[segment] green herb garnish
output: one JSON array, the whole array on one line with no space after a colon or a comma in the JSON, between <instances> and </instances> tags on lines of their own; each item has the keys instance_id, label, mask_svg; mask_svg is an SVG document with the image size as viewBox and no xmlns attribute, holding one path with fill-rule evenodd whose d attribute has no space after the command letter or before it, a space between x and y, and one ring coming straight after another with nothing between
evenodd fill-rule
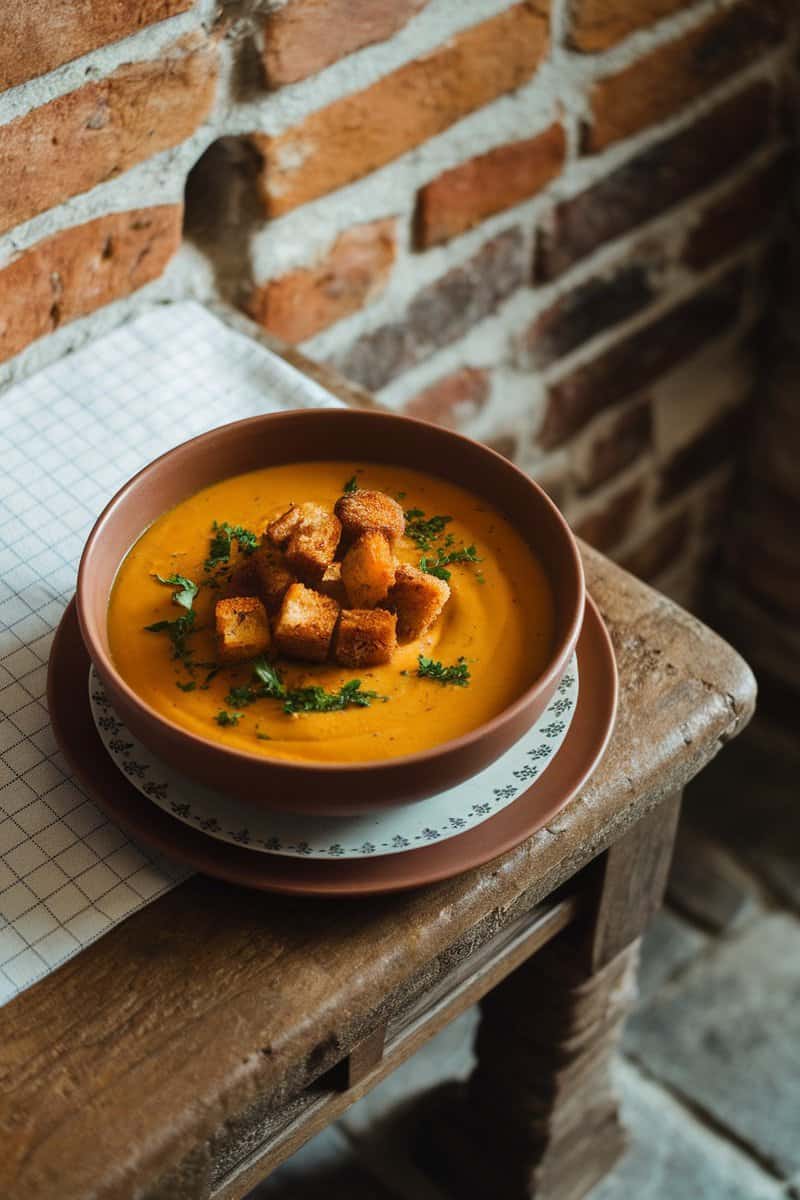
<instances>
[{"instance_id":1,"label":"green herb garnish","mask_svg":"<svg viewBox=\"0 0 800 1200\"><path fill-rule=\"evenodd\" d=\"M430 549L434 541L441 536L447 524L452 521L452 516L437 515L427 518L423 510L416 508L405 511L406 526L405 535L415 542L420 549L426 551Z\"/></svg>"},{"instance_id":2,"label":"green herb garnish","mask_svg":"<svg viewBox=\"0 0 800 1200\"><path fill-rule=\"evenodd\" d=\"M239 712L230 712L222 709L215 718L218 725L223 726L236 726L244 714Z\"/></svg>"},{"instance_id":3,"label":"green herb garnish","mask_svg":"<svg viewBox=\"0 0 800 1200\"><path fill-rule=\"evenodd\" d=\"M260 658L254 662L254 676L261 682L263 695L275 698L283 698L286 694L286 688L276 668L271 665L267 660Z\"/></svg>"},{"instance_id":4,"label":"green herb garnish","mask_svg":"<svg viewBox=\"0 0 800 1200\"><path fill-rule=\"evenodd\" d=\"M248 686L232 687L225 697L225 703L237 709L245 707L253 703L259 698L259 694L253 689Z\"/></svg>"},{"instance_id":5,"label":"green herb garnish","mask_svg":"<svg viewBox=\"0 0 800 1200\"><path fill-rule=\"evenodd\" d=\"M284 713L293 714L304 712L324 712L339 711L351 706L360 707L367 707L375 700L387 701L387 698L371 691L361 691L361 679L354 679L345 684L336 692L326 692L320 685L296 689L287 693L283 707Z\"/></svg>"},{"instance_id":6,"label":"green herb garnish","mask_svg":"<svg viewBox=\"0 0 800 1200\"><path fill-rule=\"evenodd\" d=\"M467 687L470 681L470 674L468 665L464 656L460 656L456 664L446 667L440 662L420 654L418 658L418 677L429 678L441 684L450 684L461 687Z\"/></svg>"},{"instance_id":7,"label":"green herb garnish","mask_svg":"<svg viewBox=\"0 0 800 1200\"><path fill-rule=\"evenodd\" d=\"M479 563L483 560L478 556L476 548L474 544L467 547L463 547L455 550L446 550L438 548L434 556L423 555L420 559L419 564L420 569L445 581L449 581L452 573L446 568L452 563Z\"/></svg>"},{"instance_id":8,"label":"green herb garnish","mask_svg":"<svg viewBox=\"0 0 800 1200\"><path fill-rule=\"evenodd\" d=\"M256 732L256 738L259 740L272 740L271 735L266 734L262 732Z\"/></svg>"},{"instance_id":9,"label":"green herb garnish","mask_svg":"<svg viewBox=\"0 0 800 1200\"><path fill-rule=\"evenodd\" d=\"M187 656L186 637L193 631L195 620L195 612L192 608L183 616L174 620L161 620L145 627L146 631L156 633L166 631L173 645L173 658L179 658L183 659Z\"/></svg>"},{"instance_id":10,"label":"green herb garnish","mask_svg":"<svg viewBox=\"0 0 800 1200\"><path fill-rule=\"evenodd\" d=\"M215 521L212 526L213 535L210 542L209 555L204 564L204 570L208 573L221 564L229 561L233 540L237 543L239 550L249 556L259 548L260 540L256 534L239 525L234 527L227 522L218 523Z\"/></svg>"},{"instance_id":11,"label":"green herb garnish","mask_svg":"<svg viewBox=\"0 0 800 1200\"><path fill-rule=\"evenodd\" d=\"M360 679L351 680L335 692L328 692L320 686L311 686L288 690L277 669L263 657L253 663L253 684L231 688L225 699L226 704L238 709L246 707L262 699L277 699L283 701L283 711L291 715L302 712L324 712L339 711L349 707L367 707L375 700L385 701L387 698L370 691L362 691Z\"/></svg>"},{"instance_id":12,"label":"green herb garnish","mask_svg":"<svg viewBox=\"0 0 800 1200\"><path fill-rule=\"evenodd\" d=\"M157 573L153 576L159 583L179 588L173 594L172 599L174 603L188 610L192 609L193 603L198 591L198 585L192 581L178 574L163 577Z\"/></svg>"},{"instance_id":13,"label":"green herb garnish","mask_svg":"<svg viewBox=\"0 0 800 1200\"><path fill-rule=\"evenodd\" d=\"M180 682L176 682L176 687L185 692L190 692L196 689L197 685L195 681L192 680L184 683Z\"/></svg>"},{"instance_id":14,"label":"green herb garnish","mask_svg":"<svg viewBox=\"0 0 800 1200\"><path fill-rule=\"evenodd\" d=\"M354 474L344 485L342 490L344 494L352 494L358 490L358 485L356 476Z\"/></svg>"}]
</instances>

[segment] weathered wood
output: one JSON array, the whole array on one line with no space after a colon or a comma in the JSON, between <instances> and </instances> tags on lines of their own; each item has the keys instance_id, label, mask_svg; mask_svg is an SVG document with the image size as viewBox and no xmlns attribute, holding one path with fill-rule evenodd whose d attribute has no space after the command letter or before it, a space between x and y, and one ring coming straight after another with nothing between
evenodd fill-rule
<instances>
[{"instance_id":1,"label":"weathered wood","mask_svg":"<svg viewBox=\"0 0 800 1200\"><path fill-rule=\"evenodd\" d=\"M384 1053L386 1034L386 1022L385 1021L351 1049L344 1063L344 1090L351 1089L367 1077L380 1063Z\"/></svg>"},{"instance_id":2,"label":"weathered wood","mask_svg":"<svg viewBox=\"0 0 800 1200\"><path fill-rule=\"evenodd\" d=\"M607 851L602 860L599 901L588 946L591 969L598 970L614 959L642 933L647 923L661 905L669 873L681 804L681 793L677 792L658 806Z\"/></svg>"},{"instance_id":3,"label":"weathered wood","mask_svg":"<svg viewBox=\"0 0 800 1200\"><path fill-rule=\"evenodd\" d=\"M215 1144L215 1170L210 1189L211 1200L238 1200L286 1159L412 1055L445 1026L469 1008L525 960L569 925L581 910L581 898L578 894L543 904L499 932L490 942L479 946L428 991L396 1015L387 1027L383 1058L344 1093L334 1086L339 1069L319 1080L285 1110L254 1115L247 1138L234 1137ZM207 1192L199 1191L183 1193L194 1200L203 1200ZM242 1153L242 1144L250 1142L246 1153Z\"/></svg>"},{"instance_id":4,"label":"weathered wood","mask_svg":"<svg viewBox=\"0 0 800 1200\"><path fill-rule=\"evenodd\" d=\"M342 1059L378 1018L391 1017L462 958L528 910L622 836L665 796L679 790L749 719L756 696L752 674L730 647L676 606L587 549L585 556L588 584L611 631L620 670L620 710L609 751L589 784L549 827L490 865L416 892L362 902L303 901L256 895L198 877L136 914L0 1011L0 1195L9 1200L50 1200L56 1185L60 1200L157 1194L161 1182L256 1102L277 1108Z\"/></svg>"},{"instance_id":5,"label":"weathered wood","mask_svg":"<svg viewBox=\"0 0 800 1200\"><path fill-rule=\"evenodd\" d=\"M641 933L663 898L680 807L679 794L668 798L608 850L590 872L589 893L594 898L584 921L578 922L484 997L476 1049L478 1063L465 1091L451 1095L454 1106L442 1137L442 1123L424 1135L422 1157L459 1197L484 1196L491 1187L506 1200L581 1200L605 1174L626 1146L609 1071L625 1019L636 997L635 977ZM496 1148L490 1159L479 1150L487 1143Z\"/></svg>"}]
</instances>

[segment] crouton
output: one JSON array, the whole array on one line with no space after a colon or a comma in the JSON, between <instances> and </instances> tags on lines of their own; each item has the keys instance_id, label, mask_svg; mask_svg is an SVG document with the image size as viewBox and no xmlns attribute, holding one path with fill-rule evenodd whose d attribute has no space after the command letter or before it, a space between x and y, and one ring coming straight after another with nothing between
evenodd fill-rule
<instances>
[{"instance_id":1,"label":"crouton","mask_svg":"<svg viewBox=\"0 0 800 1200\"><path fill-rule=\"evenodd\" d=\"M342 580L341 563L334 561L326 570L316 589L325 595L331 597L342 607L346 607L348 603L347 596Z\"/></svg>"},{"instance_id":2,"label":"crouton","mask_svg":"<svg viewBox=\"0 0 800 1200\"><path fill-rule=\"evenodd\" d=\"M310 502L293 506L284 514L268 525L267 536L272 543L284 549L287 565L300 578L313 583L318 582L334 558L341 534L341 526L338 518L321 505Z\"/></svg>"},{"instance_id":3,"label":"crouton","mask_svg":"<svg viewBox=\"0 0 800 1200\"><path fill-rule=\"evenodd\" d=\"M215 608L217 654L220 662L226 665L242 662L262 654L268 649L271 639L269 622L262 602L253 596L232 597L218 601Z\"/></svg>"},{"instance_id":4,"label":"crouton","mask_svg":"<svg viewBox=\"0 0 800 1200\"><path fill-rule=\"evenodd\" d=\"M389 496L379 491L359 490L340 497L335 506L335 513L341 523L344 541L349 544L354 541L363 533L369 531L382 532L392 544L402 535L405 529L405 520L403 510L399 503Z\"/></svg>"},{"instance_id":5,"label":"crouton","mask_svg":"<svg viewBox=\"0 0 800 1200\"><path fill-rule=\"evenodd\" d=\"M224 598L249 597L260 597L259 582L253 557L248 557L235 568L224 588Z\"/></svg>"},{"instance_id":6,"label":"crouton","mask_svg":"<svg viewBox=\"0 0 800 1200\"><path fill-rule=\"evenodd\" d=\"M264 535L273 545L282 548L299 525L302 515L300 505L291 505L287 511L267 525Z\"/></svg>"},{"instance_id":7,"label":"crouton","mask_svg":"<svg viewBox=\"0 0 800 1200\"><path fill-rule=\"evenodd\" d=\"M295 577L289 569L281 554L266 545L252 556L253 567L256 577L260 595L268 612L274 614L279 610L285 594L291 584L295 581Z\"/></svg>"},{"instance_id":8,"label":"crouton","mask_svg":"<svg viewBox=\"0 0 800 1200\"><path fill-rule=\"evenodd\" d=\"M326 660L331 639L339 614L339 605L333 600L306 587L301 583L293 583L286 591L274 629L275 644L278 652L288 657L317 662Z\"/></svg>"},{"instance_id":9,"label":"crouton","mask_svg":"<svg viewBox=\"0 0 800 1200\"><path fill-rule=\"evenodd\" d=\"M397 646L396 627L397 616L382 609L362 610L342 610L336 632L334 648L334 657L337 663L345 667L358 668L375 666L390 662Z\"/></svg>"},{"instance_id":10,"label":"crouton","mask_svg":"<svg viewBox=\"0 0 800 1200\"><path fill-rule=\"evenodd\" d=\"M350 607L358 609L371 609L384 600L394 581L396 561L389 541L383 533L375 531L364 532L350 547L341 563L341 575Z\"/></svg>"},{"instance_id":11,"label":"crouton","mask_svg":"<svg viewBox=\"0 0 800 1200\"><path fill-rule=\"evenodd\" d=\"M397 633L400 641L412 641L422 635L439 617L450 595L450 588L445 581L409 565L401 564L396 571L394 584L388 594L387 605L397 613Z\"/></svg>"}]
</instances>

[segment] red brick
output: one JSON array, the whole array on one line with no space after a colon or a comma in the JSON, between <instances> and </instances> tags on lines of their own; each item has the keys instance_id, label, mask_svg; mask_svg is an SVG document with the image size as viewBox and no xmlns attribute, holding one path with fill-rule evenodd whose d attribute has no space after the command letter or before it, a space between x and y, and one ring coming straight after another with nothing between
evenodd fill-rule
<instances>
[{"instance_id":1,"label":"red brick","mask_svg":"<svg viewBox=\"0 0 800 1200\"><path fill-rule=\"evenodd\" d=\"M416 216L416 244L421 250L443 242L469 229L489 216L508 209L537 193L562 171L566 154L566 136L562 125L557 123L536 137L497 147L441 174L418 192Z\"/></svg>"},{"instance_id":2,"label":"red brick","mask_svg":"<svg viewBox=\"0 0 800 1200\"><path fill-rule=\"evenodd\" d=\"M690 531L690 520L687 512L682 512L666 520L648 535L633 551L618 560L621 566L641 579L651 581L683 557Z\"/></svg>"},{"instance_id":3,"label":"red brick","mask_svg":"<svg viewBox=\"0 0 800 1200\"><path fill-rule=\"evenodd\" d=\"M662 467L658 498L660 502L669 500L687 489L725 462L735 460L743 447L746 434L745 409L738 407L729 409L715 422L688 445L678 450Z\"/></svg>"},{"instance_id":4,"label":"red brick","mask_svg":"<svg viewBox=\"0 0 800 1200\"><path fill-rule=\"evenodd\" d=\"M454 341L495 310L502 301L526 281L527 272L522 231L514 227L489 240L467 261L430 283L413 298L403 320L382 326L365 335L335 360L334 364L343 375L371 391L383 387L396 375L428 357L438 348Z\"/></svg>"},{"instance_id":5,"label":"red brick","mask_svg":"<svg viewBox=\"0 0 800 1200\"><path fill-rule=\"evenodd\" d=\"M396 253L395 220L385 219L354 227L341 234L326 255L312 267L295 269L256 288L247 307L251 315L268 330L292 344L300 342L362 307L382 292L388 281Z\"/></svg>"},{"instance_id":6,"label":"red brick","mask_svg":"<svg viewBox=\"0 0 800 1200\"><path fill-rule=\"evenodd\" d=\"M518 5L451 38L445 45L389 74L365 90L346 96L313 113L296 126L277 136L253 133L251 139L264 160L259 190L268 216L276 216L370 173L451 126L454 122L524 83L535 71L548 48L549 20L542 0Z\"/></svg>"},{"instance_id":7,"label":"red brick","mask_svg":"<svg viewBox=\"0 0 800 1200\"><path fill-rule=\"evenodd\" d=\"M643 489L641 483L636 483L607 500L603 506L599 507L583 518L573 526L574 533L599 550L608 552L621 543L632 527L642 501Z\"/></svg>"},{"instance_id":8,"label":"red brick","mask_svg":"<svg viewBox=\"0 0 800 1200\"><path fill-rule=\"evenodd\" d=\"M663 18L690 6L693 0L572 0L571 19L568 36L569 45L576 50L589 53L602 51L609 48L637 30L653 24Z\"/></svg>"},{"instance_id":9,"label":"red brick","mask_svg":"<svg viewBox=\"0 0 800 1200\"><path fill-rule=\"evenodd\" d=\"M655 263L638 262L620 267L610 275L599 275L572 289L537 317L522 338L521 349L526 360L532 367L544 368L608 328L635 315L655 299L657 293L649 270Z\"/></svg>"},{"instance_id":10,"label":"red brick","mask_svg":"<svg viewBox=\"0 0 800 1200\"><path fill-rule=\"evenodd\" d=\"M551 280L597 248L662 213L700 189L711 185L764 144L770 134L773 92L770 85L759 81L717 107L694 125L636 155L592 187L557 206L548 225L541 233L537 268L538 278Z\"/></svg>"},{"instance_id":11,"label":"red brick","mask_svg":"<svg viewBox=\"0 0 800 1200\"><path fill-rule=\"evenodd\" d=\"M785 33L784 21L769 0L744 0L735 7L715 14L700 27L640 58L624 70L600 79L590 91L591 121L585 132L584 151L596 152L666 118L691 101L705 94L716 85L737 72L782 40Z\"/></svg>"},{"instance_id":12,"label":"red brick","mask_svg":"<svg viewBox=\"0 0 800 1200\"><path fill-rule=\"evenodd\" d=\"M133 34L144 27L190 9L194 0L129 0L125 3L102 0L28 0L25 4L8 4L3 6L2 35L0 42L0 91L41 75L92 50Z\"/></svg>"},{"instance_id":13,"label":"red brick","mask_svg":"<svg viewBox=\"0 0 800 1200\"><path fill-rule=\"evenodd\" d=\"M800 505L761 481L751 481L737 508L735 535L727 538L726 557L729 572L748 593L771 610L796 621L800 618L800 590L797 585L800 574L800 543L795 533L800 525Z\"/></svg>"},{"instance_id":14,"label":"red brick","mask_svg":"<svg viewBox=\"0 0 800 1200\"><path fill-rule=\"evenodd\" d=\"M772 226L775 210L787 193L789 182L788 161L779 159L743 182L726 195L703 210L699 222L688 237L683 253L683 260L696 271L704 270L713 263L733 252L745 241L768 232Z\"/></svg>"},{"instance_id":15,"label":"red brick","mask_svg":"<svg viewBox=\"0 0 800 1200\"><path fill-rule=\"evenodd\" d=\"M735 271L718 283L672 309L549 388L546 416L539 437L540 444L549 449L564 442L599 412L645 388L661 375L697 351L705 342L726 332L737 320L741 296L741 276Z\"/></svg>"},{"instance_id":16,"label":"red brick","mask_svg":"<svg viewBox=\"0 0 800 1200\"><path fill-rule=\"evenodd\" d=\"M406 405L407 415L438 424L450 429L458 430L468 424L471 419L485 407L490 391L489 376L487 371L469 367L464 367L444 377L411 399Z\"/></svg>"},{"instance_id":17,"label":"red brick","mask_svg":"<svg viewBox=\"0 0 800 1200\"><path fill-rule=\"evenodd\" d=\"M287 4L267 14L263 26L264 45L262 59L267 86L274 88L306 78L362 47L386 40L406 25L411 18L425 6L428 0L290 0Z\"/></svg>"},{"instance_id":18,"label":"red brick","mask_svg":"<svg viewBox=\"0 0 800 1200\"><path fill-rule=\"evenodd\" d=\"M213 102L217 71L217 54L212 41L197 36L177 44L158 60L125 65L106 78L55 99L0 128L0 160L3 164L4 185L0 197L0 231L6 230L124 171L140 161L179 143L189 136L203 120Z\"/></svg>"},{"instance_id":19,"label":"red brick","mask_svg":"<svg viewBox=\"0 0 800 1200\"><path fill-rule=\"evenodd\" d=\"M650 448L652 436L652 415L650 401L647 399L622 413L600 434L595 437L590 446L585 460L576 471L576 484L580 492L589 492L633 463Z\"/></svg>"},{"instance_id":20,"label":"red brick","mask_svg":"<svg viewBox=\"0 0 800 1200\"><path fill-rule=\"evenodd\" d=\"M180 244L182 205L174 204L111 214L61 232L29 248L0 271L0 362L12 357L36 339L62 325L130 294L159 275Z\"/></svg>"}]
</instances>

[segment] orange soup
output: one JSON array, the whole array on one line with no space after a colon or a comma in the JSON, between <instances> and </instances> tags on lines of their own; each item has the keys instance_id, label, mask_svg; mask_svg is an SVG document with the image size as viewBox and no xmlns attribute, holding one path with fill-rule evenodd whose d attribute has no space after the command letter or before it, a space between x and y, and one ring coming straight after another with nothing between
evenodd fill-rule
<instances>
[{"instance_id":1,"label":"orange soup","mask_svg":"<svg viewBox=\"0 0 800 1200\"><path fill-rule=\"evenodd\" d=\"M378 760L422 751L466 733L500 713L536 679L548 661L554 638L553 594L543 568L513 527L481 498L444 480L397 466L343 462L310 462L258 470L224 480L197 493L160 517L144 532L122 563L111 594L108 619L111 652L119 672L131 688L158 713L194 733L263 756L325 763ZM404 535L395 547L398 561L449 574L450 598L435 625L414 642L399 646L389 664L364 669L278 660L273 664L287 690L317 686L331 694L360 678L361 690L376 694L371 702L334 711L286 712L282 700L252 692L253 664L218 669L215 659L214 608L232 568L240 564L253 543L232 538L229 559L208 569L215 522L260 534L268 523L296 502L313 501L332 508L351 478L361 487L387 492L424 522L435 516L450 518L429 539ZM419 670L428 659L446 668L459 666L447 682ZM176 575L198 586L195 596L158 581ZM195 614L184 637L175 622L191 610Z\"/></svg>"}]
</instances>

